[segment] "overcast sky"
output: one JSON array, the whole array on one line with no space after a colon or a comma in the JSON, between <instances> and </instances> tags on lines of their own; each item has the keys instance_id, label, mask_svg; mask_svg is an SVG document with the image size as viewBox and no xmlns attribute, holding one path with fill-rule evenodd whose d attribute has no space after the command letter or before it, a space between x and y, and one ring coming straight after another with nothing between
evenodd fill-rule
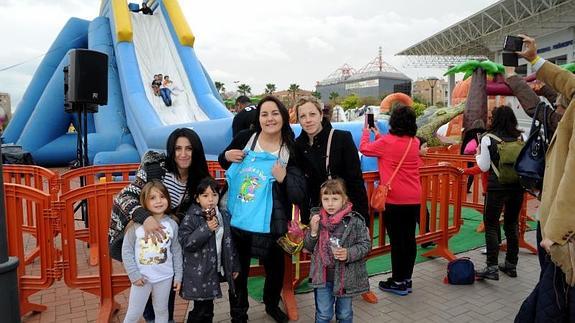
<instances>
[{"instance_id":1,"label":"overcast sky","mask_svg":"<svg viewBox=\"0 0 575 323\"><path fill-rule=\"evenodd\" d=\"M275 83L278 90L284 90L292 83L299 84L302 89L313 90L316 82L323 79L345 63L359 69L377 56L378 47L382 46L385 60L413 79L434 75L440 77L443 70L407 68L405 59L394 54L493 4L497 0L475 0L471 1L451 0L430 1L426 0L303 0L275 1L253 0L247 1L179 0L190 27L196 37L195 47L197 55L214 81L224 82L227 90L236 90L236 81L250 85L254 94L263 92L266 83ZM0 69L15 64L26 62L20 66L0 72L0 92L7 92L11 95L14 110L42 58L68 19L74 17L92 20L98 15L101 0L60 0L48 1L26 0L0 0L0 26L1 34Z\"/></svg>"}]
</instances>

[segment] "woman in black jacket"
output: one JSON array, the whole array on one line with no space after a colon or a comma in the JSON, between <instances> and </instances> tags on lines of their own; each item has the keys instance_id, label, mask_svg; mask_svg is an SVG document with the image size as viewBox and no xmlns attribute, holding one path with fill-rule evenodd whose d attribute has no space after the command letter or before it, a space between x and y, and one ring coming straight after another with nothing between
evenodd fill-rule
<instances>
[{"instance_id":1,"label":"woman in black jacket","mask_svg":"<svg viewBox=\"0 0 575 323\"><path fill-rule=\"evenodd\" d=\"M305 180L301 171L296 167L294 148L294 135L289 123L289 113L283 104L275 97L269 96L262 99L256 108L258 119L255 123L255 130L245 130L236 135L228 147L220 154L218 159L221 166L227 170L234 163L241 163L246 156L253 156L252 152L272 154L276 158L271 170L271 174L274 178L271 191L272 206L270 215L266 213L265 217L269 222L269 227L265 227L261 232L250 231L237 227L238 222L244 223L253 219L255 214L239 214L234 212L231 206L232 199L240 199L244 202L248 201L249 197L245 192L243 184L239 194L232 194L238 187L230 187L228 191L228 205L232 219L232 234L237 250L241 271L235 282L236 294L230 296L230 312L233 322L245 322L249 319L247 314L248 308L247 281L250 264L250 257L255 256L262 260L266 273L263 298L266 311L276 322L288 322L287 315L278 307L283 282L284 270L284 252L275 241L287 232L287 225L291 217L292 204L300 204L306 193ZM234 183L237 179L228 171L228 183ZM260 221L260 227L266 221ZM262 179L255 178L256 183Z\"/></svg>"},{"instance_id":2,"label":"woman in black jacket","mask_svg":"<svg viewBox=\"0 0 575 323\"><path fill-rule=\"evenodd\" d=\"M360 164L359 155L350 131L334 130L328 120L324 119L321 106L318 100L313 97L303 97L296 103L296 115L303 130L296 140L296 149L298 165L305 174L309 193L301 207L301 221L305 224L309 223L310 214L309 208L320 206L319 195L320 185L326 181L328 177L344 179L348 191L348 195L353 205L353 210L361 214L369 227L369 220L367 195ZM329 136L333 129L333 133L329 153L327 149ZM326 158L329 159L326 165Z\"/></svg>"},{"instance_id":3,"label":"woman in black jacket","mask_svg":"<svg viewBox=\"0 0 575 323\"><path fill-rule=\"evenodd\" d=\"M360 164L359 154L349 131L337 130L333 129L329 121L323 117L323 111L320 103L315 97L303 97L296 104L295 108L298 121L302 127L302 132L296 140L296 148L298 164L305 174L309 194L300 206L300 216L303 223L308 224L310 219L310 208L320 206L319 194L321 185L330 178L340 178L344 180L349 198L353 206L353 210L359 213L364 219L369 228L369 219L367 195ZM376 304L378 300L376 295L369 291L361 295L368 302Z\"/></svg>"}]
</instances>

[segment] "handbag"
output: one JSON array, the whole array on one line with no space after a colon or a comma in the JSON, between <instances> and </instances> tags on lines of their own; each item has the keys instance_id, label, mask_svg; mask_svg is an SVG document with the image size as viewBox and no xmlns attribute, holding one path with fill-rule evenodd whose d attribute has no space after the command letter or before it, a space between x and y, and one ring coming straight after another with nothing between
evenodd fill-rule
<instances>
[{"instance_id":1,"label":"handbag","mask_svg":"<svg viewBox=\"0 0 575 323\"><path fill-rule=\"evenodd\" d=\"M547 114L547 104L541 101L537 106L533 118L529 136L524 146L520 152L515 163L515 169L519 177L519 181L522 187L529 193L536 197L538 196L542 188L544 171L545 171L545 155L549 144ZM540 109L543 114L543 122L536 122Z\"/></svg>"},{"instance_id":2,"label":"handbag","mask_svg":"<svg viewBox=\"0 0 575 323\"><path fill-rule=\"evenodd\" d=\"M380 211L385 211L385 205L388 193L391 189L391 183L399 170L404 161L413 141L413 137L411 137L409 141L406 149L400 161L396 167L394 171L387 182L383 185L380 184L373 192L370 201L370 206L374 209Z\"/></svg>"}]
</instances>

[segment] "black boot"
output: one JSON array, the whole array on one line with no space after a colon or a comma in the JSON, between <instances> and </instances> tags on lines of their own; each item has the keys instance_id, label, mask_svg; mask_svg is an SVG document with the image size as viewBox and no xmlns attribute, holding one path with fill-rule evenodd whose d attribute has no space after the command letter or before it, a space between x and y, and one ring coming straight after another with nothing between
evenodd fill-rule
<instances>
[{"instance_id":1,"label":"black boot","mask_svg":"<svg viewBox=\"0 0 575 323\"><path fill-rule=\"evenodd\" d=\"M277 306L271 307L273 306L266 306L265 310L267 314L271 316L276 322L281 323L287 323L289 320L287 315Z\"/></svg>"},{"instance_id":2,"label":"black boot","mask_svg":"<svg viewBox=\"0 0 575 323\"><path fill-rule=\"evenodd\" d=\"M498 266L487 266L483 269L478 271L476 271L476 278L479 279L499 280Z\"/></svg>"},{"instance_id":3,"label":"black boot","mask_svg":"<svg viewBox=\"0 0 575 323\"><path fill-rule=\"evenodd\" d=\"M499 264L498 269L506 274L510 277L514 277L513 278L517 277L516 265L510 263L506 261L503 263Z\"/></svg>"}]
</instances>

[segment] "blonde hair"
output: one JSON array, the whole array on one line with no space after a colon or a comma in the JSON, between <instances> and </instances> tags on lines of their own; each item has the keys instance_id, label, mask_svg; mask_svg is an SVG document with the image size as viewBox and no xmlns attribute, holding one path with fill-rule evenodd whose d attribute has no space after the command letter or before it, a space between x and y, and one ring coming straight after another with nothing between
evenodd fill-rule
<instances>
[{"instance_id":1,"label":"blonde hair","mask_svg":"<svg viewBox=\"0 0 575 323\"><path fill-rule=\"evenodd\" d=\"M348 201L349 199L347 195L346 190L345 184L343 180L339 178L335 179L331 179L324 182L320 187L320 201L322 197L322 196L327 194L328 195L342 195L344 200L344 201Z\"/></svg>"},{"instance_id":2,"label":"blonde hair","mask_svg":"<svg viewBox=\"0 0 575 323\"><path fill-rule=\"evenodd\" d=\"M322 103L316 98L312 96L305 96L300 98L297 102L295 106L295 109L296 119L299 119L299 107L307 103L311 103L315 106L319 113L323 116L323 110Z\"/></svg>"}]
</instances>

